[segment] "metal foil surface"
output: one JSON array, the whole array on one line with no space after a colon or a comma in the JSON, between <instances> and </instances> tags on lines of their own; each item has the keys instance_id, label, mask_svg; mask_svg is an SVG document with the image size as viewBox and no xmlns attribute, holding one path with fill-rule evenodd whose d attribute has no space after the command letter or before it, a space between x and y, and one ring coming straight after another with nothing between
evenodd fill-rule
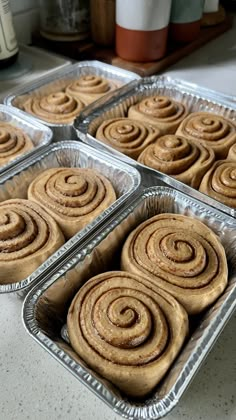
<instances>
[{"instance_id":1,"label":"metal foil surface","mask_svg":"<svg viewBox=\"0 0 236 420\"><path fill-rule=\"evenodd\" d=\"M127 419L159 419L166 415L175 407L208 353L236 307L236 221L231 217L174 189L167 187L153 187L144 190L130 200L122 210L116 213L115 217L98 229L96 233L81 244L64 264L45 278L43 283L37 285L29 293L24 301L22 314L24 324L28 333L58 361L117 413ZM189 337L178 357L172 365L167 374L148 398L140 400L133 400L122 394L116 387L89 368L70 346L66 328L66 318L71 301L81 286L90 278L95 275L106 271L119 269L120 252L127 235L138 225L145 220L159 213L168 212L187 215L198 219L210 227L219 237L226 251L229 270L229 280L228 285L221 297L208 310L191 320L192 324Z\"/></svg>"},{"instance_id":2,"label":"metal foil surface","mask_svg":"<svg viewBox=\"0 0 236 420\"><path fill-rule=\"evenodd\" d=\"M3 166L0 167L0 175L5 171L13 167L16 163L29 156L41 147L47 145L51 143L53 134L51 130L46 126L30 117L24 112L14 108L0 104L0 122L8 123L13 126L23 130L30 138L34 146L32 150L20 155L13 160Z\"/></svg>"},{"instance_id":3,"label":"metal foil surface","mask_svg":"<svg viewBox=\"0 0 236 420\"><path fill-rule=\"evenodd\" d=\"M124 85L135 79L140 79L140 76L135 73L104 63L94 60L90 61L84 61L74 64L68 65L64 68L59 69L52 72L47 76L43 76L9 93L4 99L4 104L15 107L17 103L23 95L42 93L49 93L55 90L55 84L61 85L62 82L76 78L87 74L91 74L101 76L117 81L120 86ZM39 118L33 117L38 121L46 125L52 129L54 136L54 141L58 141L66 139L76 139L77 137L72 124L55 124L47 122Z\"/></svg>"},{"instance_id":4,"label":"metal foil surface","mask_svg":"<svg viewBox=\"0 0 236 420\"><path fill-rule=\"evenodd\" d=\"M0 176L0 202L12 198L27 198L27 193L28 187L32 180L43 171L50 168L63 167L71 167L92 168L97 170L103 175L107 177L112 183L117 195L117 200L94 220L70 239L29 276L21 281L11 284L0 285L0 293L15 292L23 296L35 284L45 277L47 271L66 259L89 234L91 234L120 208L129 197L136 192L140 185L140 176L137 170L111 157L93 149L89 146L77 141L65 141L47 146L32 157L17 165L10 171L6 172Z\"/></svg>"},{"instance_id":5,"label":"metal foil surface","mask_svg":"<svg viewBox=\"0 0 236 420\"><path fill-rule=\"evenodd\" d=\"M235 101L227 95L222 94L190 83L164 76L154 76L131 82L130 84L119 89L116 95L111 95L106 97L106 101L102 98L93 105L86 108L76 119L74 123L75 130L80 138L86 143L100 150L107 151L121 160L130 164L138 169L143 176L146 187L150 186L159 185L164 183L190 195L218 209L236 217L236 209L231 208L179 181L172 177L142 164L129 157L100 141L95 138L96 131L100 124L107 119L121 117L126 117L130 106L135 104L144 98L155 94L166 95L182 103L187 106L190 112L210 112L221 115L236 122L236 110Z\"/></svg>"}]
</instances>

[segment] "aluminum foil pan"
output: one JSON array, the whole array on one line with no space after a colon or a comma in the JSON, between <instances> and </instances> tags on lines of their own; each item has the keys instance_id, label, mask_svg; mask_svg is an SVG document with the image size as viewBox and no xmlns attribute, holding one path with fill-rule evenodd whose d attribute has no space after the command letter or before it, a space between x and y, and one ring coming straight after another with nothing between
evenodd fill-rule
<instances>
[{"instance_id":1,"label":"aluminum foil pan","mask_svg":"<svg viewBox=\"0 0 236 420\"><path fill-rule=\"evenodd\" d=\"M140 76L132 72L115 67L114 66L97 61L83 61L78 63L70 65L50 73L50 75L41 77L35 81L26 84L20 88L17 89L8 94L4 99L4 104L16 107L20 106L21 96L41 92L47 92L47 94L55 90L55 85L61 86L64 80L65 81L71 80L82 75L93 74L101 76L117 81L120 86L126 84L135 79L140 79ZM39 118L35 120L42 122L52 129L54 134L54 141L69 139L77 139L76 135L74 131L73 124L55 124L46 122Z\"/></svg>"},{"instance_id":2,"label":"aluminum foil pan","mask_svg":"<svg viewBox=\"0 0 236 420\"><path fill-rule=\"evenodd\" d=\"M0 175L5 171L10 169L18 162L22 161L26 156L30 156L37 150L43 146L47 145L51 143L53 134L51 130L47 127L39 122L36 121L25 113L19 110L4 105L0 105L0 122L8 123L15 127L23 130L29 136L32 141L34 148L26 153L20 155L5 165L0 167Z\"/></svg>"},{"instance_id":3,"label":"aluminum foil pan","mask_svg":"<svg viewBox=\"0 0 236 420\"><path fill-rule=\"evenodd\" d=\"M15 166L13 170L0 176L0 202L12 198L27 198L27 190L29 185L35 177L43 171L49 168L62 167L73 167L92 168L97 170L111 181L115 189L118 198L114 203L93 221L69 240L28 277L22 281L11 284L0 285L0 293L15 292L23 296L30 288L44 277L48 271L65 259L89 234L91 234L122 206L126 200L136 192L140 184L140 175L135 169L107 155L105 155L78 141L65 141L45 147L42 151L20 164Z\"/></svg>"},{"instance_id":4,"label":"aluminum foil pan","mask_svg":"<svg viewBox=\"0 0 236 420\"><path fill-rule=\"evenodd\" d=\"M129 157L96 139L95 134L98 127L105 119L120 117L126 117L129 107L135 104L145 97L155 94L166 95L186 105L190 112L203 111L219 114L236 122L236 111L235 102L229 96L189 83L166 76L154 76L132 82L118 91L116 96L108 98L104 102L103 98L97 102L92 106L87 107L76 119L74 125L76 131L79 137L86 143L100 150L107 151L123 161L128 163L137 168L144 177L144 181L146 186L160 185L158 181L161 181L208 204L235 217L236 215L236 210L231 208L200 192L167 175L139 163Z\"/></svg>"},{"instance_id":5,"label":"aluminum foil pan","mask_svg":"<svg viewBox=\"0 0 236 420\"><path fill-rule=\"evenodd\" d=\"M236 220L174 189L163 187L153 187L141 192L135 197L108 223L98 230L97 234L77 248L68 261L51 275L47 276L43 282L30 291L24 302L23 309L23 321L28 333L79 380L83 383L116 412L125 418L132 419L158 419L163 417L175 407L198 369L232 314L236 306ZM149 398L138 401L125 397L109 382L102 378L88 367L73 350L70 345L65 324L68 310L72 299L83 283L96 274L109 270L119 269L120 252L123 244L129 232L146 219L163 212L168 212L187 215L201 220L219 235L226 252L229 268L229 282L226 290L210 309L197 317L191 320L191 334L180 354L165 377Z\"/></svg>"}]
</instances>

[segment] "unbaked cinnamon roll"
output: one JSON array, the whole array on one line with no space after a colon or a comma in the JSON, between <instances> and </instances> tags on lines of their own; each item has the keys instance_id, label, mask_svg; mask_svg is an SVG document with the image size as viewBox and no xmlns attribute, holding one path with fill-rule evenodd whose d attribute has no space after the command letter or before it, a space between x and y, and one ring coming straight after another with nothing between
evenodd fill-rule
<instances>
[{"instance_id":1,"label":"unbaked cinnamon roll","mask_svg":"<svg viewBox=\"0 0 236 420\"><path fill-rule=\"evenodd\" d=\"M65 168L60 167L46 170L36 177L30 185L28 191L28 198L42 205L47 211L58 223L66 238L69 238L82 229L99 215L113 203L116 199L116 195L113 187L110 181L94 169L76 168Z\"/></svg>"},{"instance_id":2,"label":"unbaked cinnamon roll","mask_svg":"<svg viewBox=\"0 0 236 420\"><path fill-rule=\"evenodd\" d=\"M31 274L52 254L64 243L64 237L58 225L46 211L39 205L28 200L22 199L11 199L0 203L0 284L14 283L22 280Z\"/></svg>"},{"instance_id":3,"label":"unbaked cinnamon roll","mask_svg":"<svg viewBox=\"0 0 236 420\"><path fill-rule=\"evenodd\" d=\"M17 157L26 153L34 148L34 146L29 136L21 129L16 127L9 123L4 122L0 122L0 166L4 165Z\"/></svg>"},{"instance_id":4,"label":"unbaked cinnamon roll","mask_svg":"<svg viewBox=\"0 0 236 420\"><path fill-rule=\"evenodd\" d=\"M146 278L151 282L174 296L185 308L189 314L195 314L200 312L213 303L224 290L227 284L228 274L227 263L225 251L218 238L212 230L198 220L186 216L175 214L160 214L149 219L136 228L129 236L123 247L121 261L122 270L123 269Z\"/></svg>"},{"instance_id":5,"label":"unbaked cinnamon roll","mask_svg":"<svg viewBox=\"0 0 236 420\"><path fill-rule=\"evenodd\" d=\"M215 158L213 150L207 147L202 146L201 144L197 145L192 141L180 136L170 134L161 137L155 141L155 143L150 145L144 149L138 159L139 162L166 174L170 175L194 188L198 188L203 176L214 162Z\"/></svg>"},{"instance_id":6,"label":"unbaked cinnamon roll","mask_svg":"<svg viewBox=\"0 0 236 420\"><path fill-rule=\"evenodd\" d=\"M183 136L187 138L196 142L212 148L215 153L216 159L224 159L227 155L230 148L236 141L236 127L233 122L224 118L223 116L210 113L206 112L194 112L185 118L177 130L176 134Z\"/></svg>"},{"instance_id":7,"label":"unbaked cinnamon roll","mask_svg":"<svg viewBox=\"0 0 236 420\"><path fill-rule=\"evenodd\" d=\"M209 170L204 176L200 185L199 190L200 191L230 207L236 208L236 161L225 160L221 161L217 161Z\"/></svg>"},{"instance_id":8,"label":"unbaked cinnamon roll","mask_svg":"<svg viewBox=\"0 0 236 420\"><path fill-rule=\"evenodd\" d=\"M156 95L145 98L135 105L131 106L128 111L128 117L138 120L144 121L150 124L156 126L160 130L162 135L170 133L170 134L175 133L177 128L188 113L185 105L178 102L174 100L167 96Z\"/></svg>"},{"instance_id":9,"label":"unbaked cinnamon roll","mask_svg":"<svg viewBox=\"0 0 236 420\"><path fill-rule=\"evenodd\" d=\"M118 87L116 83L103 77L95 75L89 74L88 75L84 75L68 84L66 88L66 92L73 97L79 98L83 103L87 105L98 99L103 96L109 92L114 90Z\"/></svg>"},{"instance_id":10,"label":"unbaked cinnamon roll","mask_svg":"<svg viewBox=\"0 0 236 420\"><path fill-rule=\"evenodd\" d=\"M117 386L121 390L131 396L138 397L147 395L157 384L167 371L183 345L188 331L188 317L186 311L173 297L144 278L125 272L115 271L101 274L94 277L84 284L72 301L67 318L68 331L71 345L74 349L90 367Z\"/></svg>"},{"instance_id":11,"label":"unbaked cinnamon roll","mask_svg":"<svg viewBox=\"0 0 236 420\"><path fill-rule=\"evenodd\" d=\"M227 159L227 160L236 161L236 143L234 144L230 147L228 154Z\"/></svg>"},{"instance_id":12,"label":"unbaked cinnamon roll","mask_svg":"<svg viewBox=\"0 0 236 420\"><path fill-rule=\"evenodd\" d=\"M160 131L156 128L152 127L148 124L137 120L133 120L128 118L113 118L104 121L98 128L96 134L96 138L134 159L137 159L140 154L147 146L155 141L160 135Z\"/></svg>"},{"instance_id":13,"label":"unbaked cinnamon roll","mask_svg":"<svg viewBox=\"0 0 236 420\"><path fill-rule=\"evenodd\" d=\"M61 124L67 124L72 123L77 115L81 112L84 107L84 103L79 99L71 96L67 94L62 91L58 91L41 97L34 96L30 97L24 102L22 106L23 110L50 123Z\"/></svg>"}]
</instances>

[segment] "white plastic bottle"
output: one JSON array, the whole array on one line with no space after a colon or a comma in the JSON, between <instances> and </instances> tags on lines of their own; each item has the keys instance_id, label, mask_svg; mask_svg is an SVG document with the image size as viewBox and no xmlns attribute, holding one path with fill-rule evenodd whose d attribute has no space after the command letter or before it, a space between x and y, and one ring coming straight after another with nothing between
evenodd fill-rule
<instances>
[{"instance_id":1,"label":"white plastic bottle","mask_svg":"<svg viewBox=\"0 0 236 420\"><path fill-rule=\"evenodd\" d=\"M9 0L0 0L0 69L7 67L14 63L17 57L19 51L17 42L14 28L13 23Z\"/></svg>"}]
</instances>

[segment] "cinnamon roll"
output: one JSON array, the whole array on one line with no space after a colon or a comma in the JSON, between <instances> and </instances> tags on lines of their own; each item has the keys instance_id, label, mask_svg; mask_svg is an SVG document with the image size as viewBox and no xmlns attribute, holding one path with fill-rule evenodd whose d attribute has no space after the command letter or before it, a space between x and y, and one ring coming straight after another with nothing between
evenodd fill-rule
<instances>
[{"instance_id":1,"label":"cinnamon roll","mask_svg":"<svg viewBox=\"0 0 236 420\"><path fill-rule=\"evenodd\" d=\"M21 129L14 126L9 123L4 122L0 122L0 166L4 165L17 157L26 153L34 148L34 146L29 136Z\"/></svg>"},{"instance_id":2,"label":"cinnamon roll","mask_svg":"<svg viewBox=\"0 0 236 420\"><path fill-rule=\"evenodd\" d=\"M114 90L118 87L115 82L112 81L97 75L87 74L89 75L84 75L75 80L68 84L65 90L67 94L73 97L79 98L83 103L87 105L98 99L103 96L109 92Z\"/></svg>"},{"instance_id":3,"label":"cinnamon roll","mask_svg":"<svg viewBox=\"0 0 236 420\"><path fill-rule=\"evenodd\" d=\"M170 175L194 188L198 188L203 176L214 162L215 158L213 150L200 144L198 145L193 142L192 141L180 136L170 134L161 137L155 141L155 143L150 145L144 149L138 159L139 162L166 174Z\"/></svg>"},{"instance_id":4,"label":"cinnamon roll","mask_svg":"<svg viewBox=\"0 0 236 420\"><path fill-rule=\"evenodd\" d=\"M147 97L135 105L131 106L128 111L128 117L138 120L144 121L148 123L157 127L161 132L161 134L175 133L177 128L188 113L185 105L178 102L174 100L167 96L156 95L156 96Z\"/></svg>"},{"instance_id":5,"label":"cinnamon roll","mask_svg":"<svg viewBox=\"0 0 236 420\"><path fill-rule=\"evenodd\" d=\"M200 191L215 199L228 206L236 209L236 161L224 160L222 161L217 161L209 170L204 176L200 185L199 190Z\"/></svg>"},{"instance_id":6,"label":"cinnamon roll","mask_svg":"<svg viewBox=\"0 0 236 420\"><path fill-rule=\"evenodd\" d=\"M96 138L134 159L137 159L139 155L147 146L155 141L160 136L160 131L156 128L152 127L144 122L139 121L126 118L113 118L104 121L98 128L96 134Z\"/></svg>"},{"instance_id":7,"label":"cinnamon roll","mask_svg":"<svg viewBox=\"0 0 236 420\"><path fill-rule=\"evenodd\" d=\"M40 118L45 121L50 123L61 124L67 124L72 123L77 115L81 112L84 107L84 103L79 99L73 97L62 91L57 91L41 97L33 96L29 97L22 105L23 110L35 116Z\"/></svg>"},{"instance_id":8,"label":"cinnamon roll","mask_svg":"<svg viewBox=\"0 0 236 420\"><path fill-rule=\"evenodd\" d=\"M236 161L236 143L234 144L230 147L228 154L227 159L227 160Z\"/></svg>"},{"instance_id":9,"label":"cinnamon roll","mask_svg":"<svg viewBox=\"0 0 236 420\"><path fill-rule=\"evenodd\" d=\"M52 254L64 243L64 237L60 229L57 224L45 210L37 204L25 199L11 199L0 203L0 284L13 283L23 280L32 273L36 269Z\"/></svg>"},{"instance_id":10,"label":"cinnamon roll","mask_svg":"<svg viewBox=\"0 0 236 420\"><path fill-rule=\"evenodd\" d=\"M67 318L68 331L71 344L74 349L90 367L117 386L121 390L131 396L138 397L147 395L153 389L166 373L184 343L188 330L188 317L186 311L173 297L144 278L125 272L115 271L101 274L94 277L84 284L72 301Z\"/></svg>"},{"instance_id":11,"label":"cinnamon roll","mask_svg":"<svg viewBox=\"0 0 236 420\"><path fill-rule=\"evenodd\" d=\"M219 295L223 292L227 284L228 274L227 263L225 251L218 238L213 231L201 222L190 217L174 214L160 214L149 219L136 228L128 237L123 247L121 259L121 265L123 269L146 278L150 281L174 296L185 308L189 314L196 314L203 310L215 301Z\"/></svg>"},{"instance_id":12,"label":"cinnamon roll","mask_svg":"<svg viewBox=\"0 0 236 420\"><path fill-rule=\"evenodd\" d=\"M61 167L46 170L36 177L30 185L28 191L28 198L42 205L47 211L58 223L66 238L71 237L93 220L113 203L116 199L116 195L111 182L94 169L76 168L65 168Z\"/></svg>"},{"instance_id":13,"label":"cinnamon roll","mask_svg":"<svg viewBox=\"0 0 236 420\"><path fill-rule=\"evenodd\" d=\"M223 116L210 113L206 112L194 112L185 118L177 130L176 134L183 136L187 138L196 142L212 148L215 153L216 159L224 159L227 155L230 148L236 141L236 127L233 122L224 118Z\"/></svg>"}]
</instances>

